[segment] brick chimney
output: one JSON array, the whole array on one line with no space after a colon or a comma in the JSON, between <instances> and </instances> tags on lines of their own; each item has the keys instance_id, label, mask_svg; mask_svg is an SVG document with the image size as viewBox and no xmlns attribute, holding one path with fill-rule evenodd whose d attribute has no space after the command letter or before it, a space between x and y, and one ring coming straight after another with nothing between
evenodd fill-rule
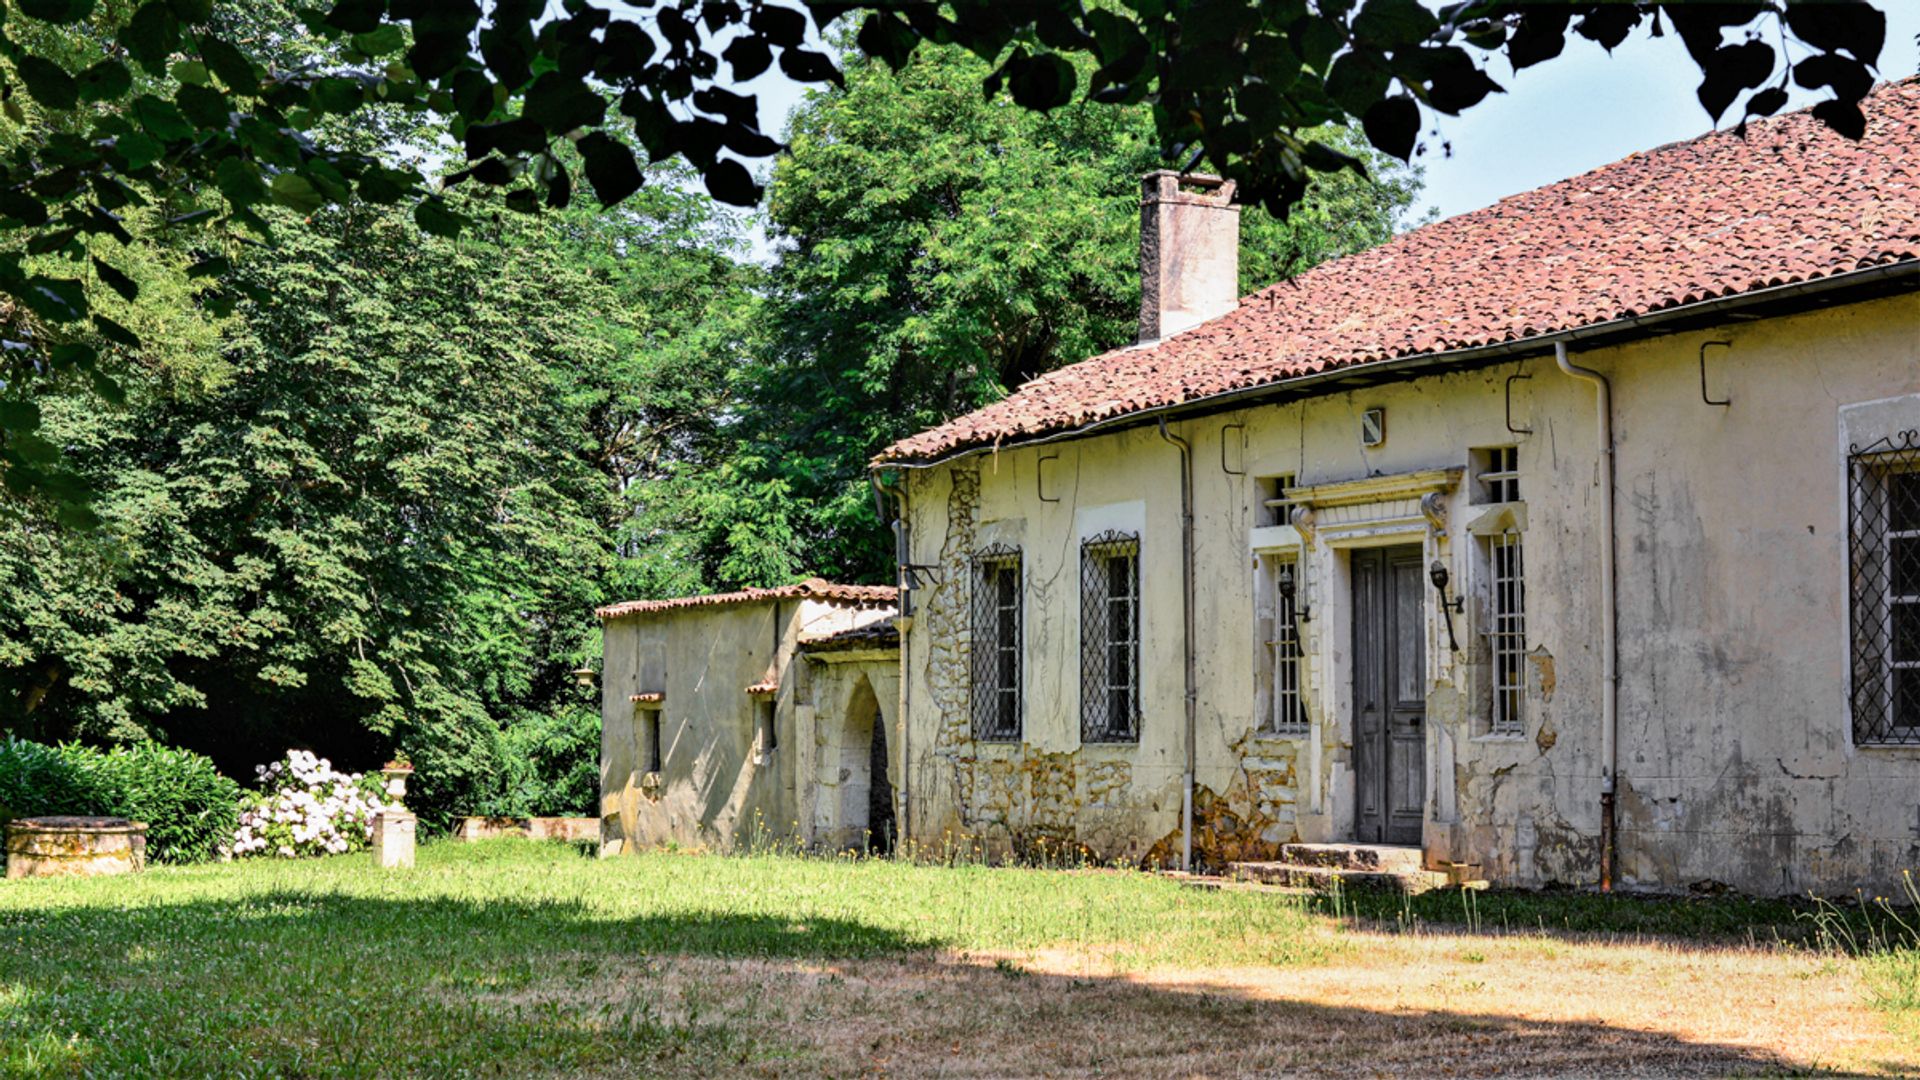
<instances>
[{"instance_id":1,"label":"brick chimney","mask_svg":"<svg viewBox=\"0 0 1920 1080\"><path fill-rule=\"evenodd\" d=\"M1140 248L1142 301L1139 324L1139 343L1147 345L1235 309L1238 301L1238 206L1232 203L1235 185L1218 177L1162 170L1147 174L1142 181Z\"/></svg>"}]
</instances>

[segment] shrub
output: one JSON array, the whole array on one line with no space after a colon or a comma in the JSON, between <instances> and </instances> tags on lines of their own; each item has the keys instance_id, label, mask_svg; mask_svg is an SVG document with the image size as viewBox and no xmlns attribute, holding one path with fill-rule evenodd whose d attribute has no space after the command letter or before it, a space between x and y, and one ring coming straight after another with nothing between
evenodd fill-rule
<instances>
[{"instance_id":1,"label":"shrub","mask_svg":"<svg viewBox=\"0 0 1920 1080\"><path fill-rule=\"evenodd\" d=\"M283 760L256 768L264 790L251 796L240 813L231 849L236 856L271 855L288 858L345 853L365 848L371 840L375 817L385 805L379 775L347 774L334 770L329 761L302 750L291 750Z\"/></svg>"},{"instance_id":2,"label":"shrub","mask_svg":"<svg viewBox=\"0 0 1920 1080\"><path fill-rule=\"evenodd\" d=\"M498 764L486 787L492 788L462 808L465 812L504 817L594 815L599 801L600 716L595 709L574 707L547 713L525 711L501 731L497 748Z\"/></svg>"},{"instance_id":3,"label":"shrub","mask_svg":"<svg viewBox=\"0 0 1920 1080\"><path fill-rule=\"evenodd\" d=\"M210 759L187 750L145 742L104 751L72 743L51 747L22 740L0 742L0 819L58 814L120 816L147 823L147 855L156 861L182 863L204 861L214 856L233 833L238 814L239 784L219 773Z\"/></svg>"}]
</instances>

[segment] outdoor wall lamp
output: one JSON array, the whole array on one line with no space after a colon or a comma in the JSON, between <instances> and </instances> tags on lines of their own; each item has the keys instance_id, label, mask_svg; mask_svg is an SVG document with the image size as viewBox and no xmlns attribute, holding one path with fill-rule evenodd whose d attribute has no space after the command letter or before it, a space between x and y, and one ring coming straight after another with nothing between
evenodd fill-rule
<instances>
[{"instance_id":1,"label":"outdoor wall lamp","mask_svg":"<svg viewBox=\"0 0 1920 1080\"><path fill-rule=\"evenodd\" d=\"M1459 647L1453 623L1453 613L1464 611L1464 597L1448 598L1448 587L1450 580L1450 574L1443 561L1435 560L1430 567L1430 579L1440 595L1440 607L1446 620L1451 651L1459 652Z\"/></svg>"},{"instance_id":2,"label":"outdoor wall lamp","mask_svg":"<svg viewBox=\"0 0 1920 1080\"><path fill-rule=\"evenodd\" d=\"M1310 622L1311 617L1310 606L1304 605L1295 606L1295 600L1297 587L1292 563L1281 564L1277 584L1278 592L1289 608L1294 612L1296 620L1301 623Z\"/></svg>"}]
</instances>

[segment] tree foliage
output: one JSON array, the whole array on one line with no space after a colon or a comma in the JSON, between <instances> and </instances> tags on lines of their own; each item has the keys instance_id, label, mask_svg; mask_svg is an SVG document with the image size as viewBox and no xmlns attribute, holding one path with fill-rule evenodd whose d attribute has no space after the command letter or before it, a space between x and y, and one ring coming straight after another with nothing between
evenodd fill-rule
<instances>
[{"instance_id":1,"label":"tree foliage","mask_svg":"<svg viewBox=\"0 0 1920 1080\"><path fill-rule=\"evenodd\" d=\"M874 517L865 466L872 454L894 439L999 397L1036 375L1133 340L1140 301L1137 236L1140 177L1160 163L1149 109L1076 102L1042 114L981 96L976 88L993 67L961 49L922 49L897 73L872 60L848 64L845 88L817 93L793 116L790 151L773 174L767 208L776 257L752 350L758 362L744 377L731 449L642 496L657 518L688 522L709 584L725 587L780 582L805 572L853 577L884 576L886 535ZM1246 291L1387 238L1417 192L1417 175L1365 149L1351 132L1328 128L1312 139L1363 158L1370 174L1329 177L1284 223L1253 207L1242 215L1242 274Z\"/></svg>"},{"instance_id":2,"label":"tree foliage","mask_svg":"<svg viewBox=\"0 0 1920 1080\"><path fill-rule=\"evenodd\" d=\"M0 482L18 492L51 493L73 507L80 485L37 426L32 400L49 373L81 371L111 397L118 389L97 367L101 350L138 348L140 334L95 304L101 292L139 295L122 259L137 226L240 232L262 243L276 237L269 206L304 215L354 203L404 207L427 234L452 237L471 217L447 192L457 184L490 189L512 211L567 208L581 181L608 207L639 191L646 175L633 148L649 161L687 160L718 200L749 205L761 195L748 164L777 153L752 94L727 87L774 68L800 82L841 83L842 71L817 45L816 24L859 11L858 47L898 68L924 43L962 47L989 65L982 88L1040 112L1078 100L1150 107L1158 154L1183 169L1202 164L1237 181L1243 197L1283 215L1303 199L1310 175L1362 167L1360 155L1307 134L1327 125L1360 122L1373 146L1405 160L1415 152L1425 117L1462 112L1498 90L1479 57L1494 50L1521 67L1555 57L1570 33L1613 47L1638 25L1677 31L1703 74L1698 98L1716 121L1744 96L1746 116L1779 110L1789 81L1831 93L1816 115L1857 138L1886 22L1870 4L1784 0L1546 4L1468 0L1434 11L1417 0L1140 0L1119 4L1061 0L813 0L800 7L763 0L650 0L613 11L577 0L554 9L525 0L336 0L329 9L298 9L305 32L289 33L269 0L34 0L0 24L1 103L24 132L0 162L0 228L18 239L0 250L0 292L28 317L0 391ZM336 120L370 111L404 114L431 125L461 150L464 163L441 169L442 155L394 155L389 143L342 137ZM225 280L231 260L215 242L197 268ZM243 278L233 288L263 300Z\"/></svg>"}]
</instances>

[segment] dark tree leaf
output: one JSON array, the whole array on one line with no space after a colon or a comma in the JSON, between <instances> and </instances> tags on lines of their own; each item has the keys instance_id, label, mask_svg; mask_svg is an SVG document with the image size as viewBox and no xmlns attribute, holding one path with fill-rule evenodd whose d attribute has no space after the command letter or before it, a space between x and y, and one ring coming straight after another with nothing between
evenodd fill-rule
<instances>
[{"instance_id":1,"label":"dark tree leaf","mask_svg":"<svg viewBox=\"0 0 1920 1080\"><path fill-rule=\"evenodd\" d=\"M439 196L429 196L416 205L413 216L419 227L430 235L446 238L456 238L462 229L469 223L465 217L451 210L445 199Z\"/></svg>"},{"instance_id":2,"label":"dark tree leaf","mask_svg":"<svg viewBox=\"0 0 1920 1080\"><path fill-rule=\"evenodd\" d=\"M1392 80L1391 73L1376 63L1374 58L1364 52L1350 51L1341 55L1334 60L1324 83L1327 95L1350 114L1364 116L1371 106L1384 97Z\"/></svg>"},{"instance_id":3,"label":"dark tree leaf","mask_svg":"<svg viewBox=\"0 0 1920 1080\"><path fill-rule=\"evenodd\" d=\"M58 24L69 24L81 21L88 17L94 9L94 0L17 0L21 13L35 19Z\"/></svg>"},{"instance_id":4,"label":"dark tree leaf","mask_svg":"<svg viewBox=\"0 0 1920 1080\"><path fill-rule=\"evenodd\" d=\"M167 0L168 6L183 24L201 24L211 19L213 0Z\"/></svg>"},{"instance_id":5,"label":"dark tree leaf","mask_svg":"<svg viewBox=\"0 0 1920 1080\"><path fill-rule=\"evenodd\" d=\"M261 181L257 167L236 154L221 159L215 170L216 184L220 190L235 207L245 208L268 198L267 186Z\"/></svg>"},{"instance_id":6,"label":"dark tree leaf","mask_svg":"<svg viewBox=\"0 0 1920 1080\"><path fill-rule=\"evenodd\" d=\"M330 75L314 81L311 90L312 107L321 112L342 115L347 115L359 108L363 101L363 91L360 83L354 79Z\"/></svg>"},{"instance_id":7,"label":"dark tree leaf","mask_svg":"<svg viewBox=\"0 0 1920 1080\"><path fill-rule=\"evenodd\" d=\"M1793 66L1794 81L1802 87L1810 89L1830 87L1841 101L1857 102L1871 91L1874 81L1872 72L1863 64L1834 53L1827 53L1807 57Z\"/></svg>"},{"instance_id":8,"label":"dark tree leaf","mask_svg":"<svg viewBox=\"0 0 1920 1080\"><path fill-rule=\"evenodd\" d=\"M166 61L178 47L179 39L178 21L162 0L151 0L138 9L130 21L117 35L117 40L133 59L152 75L159 76L164 72Z\"/></svg>"},{"instance_id":9,"label":"dark tree leaf","mask_svg":"<svg viewBox=\"0 0 1920 1080\"><path fill-rule=\"evenodd\" d=\"M129 92L132 87L132 78L126 67L117 60L107 59L98 62L83 71L76 79L80 98L85 101L96 102L116 100Z\"/></svg>"},{"instance_id":10,"label":"dark tree leaf","mask_svg":"<svg viewBox=\"0 0 1920 1080\"><path fill-rule=\"evenodd\" d=\"M804 42L808 20L801 11L765 4L749 17L748 24L750 28L771 44L787 48L795 48Z\"/></svg>"},{"instance_id":11,"label":"dark tree leaf","mask_svg":"<svg viewBox=\"0 0 1920 1080\"><path fill-rule=\"evenodd\" d=\"M857 37L858 47L866 54L884 61L892 70L899 71L911 56L920 39L911 26L894 15L884 12L872 12L863 22ZM1098 13L1120 21L1109 13L1095 9ZM1089 16L1090 22L1096 12L1090 11Z\"/></svg>"},{"instance_id":12,"label":"dark tree leaf","mask_svg":"<svg viewBox=\"0 0 1920 1080\"><path fill-rule=\"evenodd\" d=\"M628 147L603 132L595 131L580 139L576 145L584 160L584 172L602 206L615 205L642 186L643 177Z\"/></svg>"},{"instance_id":13,"label":"dark tree leaf","mask_svg":"<svg viewBox=\"0 0 1920 1080\"><path fill-rule=\"evenodd\" d=\"M1506 54L1515 71L1558 57L1564 49L1566 31L1572 12L1564 8L1534 6L1525 10L1506 45Z\"/></svg>"},{"instance_id":14,"label":"dark tree leaf","mask_svg":"<svg viewBox=\"0 0 1920 1080\"><path fill-rule=\"evenodd\" d=\"M1857 59L1871 64L1877 62L1886 38L1886 16L1870 3L1855 2L1821 3L1793 3L1786 8L1785 17L1788 28L1803 42L1827 52L1845 51Z\"/></svg>"},{"instance_id":15,"label":"dark tree leaf","mask_svg":"<svg viewBox=\"0 0 1920 1080\"><path fill-rule=\"evenodd\" d=\"M275 176L269 186L274 201L303 214L310 214L324 206L326 200L309 179L295 172L284 172Z\"/></svg>"},{"instance_id":16,"label":"dark tree leaf","mask_svg":"<svg viewBox=\"0 0 1920 1080\"><path fill-rule=\"evenodd\" d=\"M359 178L357 189L360 197L368 202L380 205L391 205L400 201L405 193L405 186L395 178L394 174L382 168L375 167L369 169Z\"/></svg>"},{"instance_id":17,"label":"dark tree leaf","mask_svg":"<svg viewBox=\"0 0 1920 1080\"><path fill-rule=\"evenodd\" d=\"M1760 86L1774 73L1775 53L1771 47L1759 41L1748 41L1740 44L1717 48L1700 60L1704 78L1697 92L1700 102L1716 123L1744 90Z\"/></svg>"},{"instance_id":18,"label":"dark tree leaf","mask_svg":"<svg viewBox=\"0 0 1920 1080\"><path fill-rule=\"evenodd\" d=\"M563 163L552 159L551 164L552 173L546 180L545 202L548 207L556 210L565 208L570 204L572 185L570 176Z\"/></svg>"},{"instance_id":19,"label":"dark tree leaf","mask_svg":"<svg viewBox=\"0 0 1920 1080\"><path fill-rule=\"evenodd\" d=\"M1422 42L1439 31L1439 21L1429 9L1416 0L1369 0L1351 22L1351 31L1356 38L1374 44L1388 47Z\"/></svg>"},{"instance_id":20,"label":"dark tree leaf","mask_svg":"<svg viewBox=\"0 0 1920 1080\"><path fill-rule=\"evenodd\" d=\"M498 123L470 125L465 141L468 160L476 160L494 152L510 157L522 156L542 151L547 146L547 134L541 124L531 119L524 117Z\"/></svg>"},{"instance_id":21,"label":"dark tree leaf","mask_svg":"<svg viewBox=\"0 0 1920 1080\"><path fill-rule=\"evenodd\" d=\"M706 186L710 194L719 201L739 206L753 206L759 201L761 190L745 167L738 162L730 159L718 159L705 173Z\"/></svg>"},{"instance_id":22,"label":"dark tree leaf","mask_svg":"<svg viewBox=\"0 0 1920 1080\"><path fill-rule=\"evenodd\" d=\"M457 73L453 80L452 95L455 107L460 115L471 121L480 122L490 115L495 106L493 83L482 73L474 70L464 70Z\"/></svg>"},{"instance_id":23,"label":"dark tree leaf","mask_svg":"<svg viewBox=\"0 0 1920 1080\"><path fill-rule=\"evenodd\" d=\"M521 213L532 214L539 212L539 202L535 192L531 189L525 188L519 188L508 193L504 200L506 206L510 209Z\"/></svg>"},{"instance_id":24,"label":"dark tree leaf","mask_svg":"<svg viewBox=\"0 0 1920 1080\"><path fill-rule=\"evenodd\" d=\"M137 171L157 160L163 155L164 149L157 140L141 132L135 131L119 136L115 141L115 150L125 159L127 171Z\"/></svg>"},{"instance_id":25,"label":"dark tree leaf","mask_svg":"<svg viewBox=\"0 0 1920 1080\"><path fill-rule=\"evenodd\" d=\"M1771 87L1754 94L1746 104L1746 116L1772 116L1788 103L1788 93L1783 87Z\"/></svg>"},{"instance_id":26,"label":"dark tree leaf","mask_svg":"<svg viewBox=\"0 0 1920 1080\"><path fill-rule=\"evenodd\" d=\"M1067 104L1072 98L1078 76L1071 63L1055 53L1040 53L1029 58L1014 71L1010 80L1010 89L1014 101L1024 107L1044 111Z\"/></svg>"},{"instance_id":27,"label":"dark tree leaf","mask_svg":"<svg viewBox=\"0 0 1920 1080\"><path fill-rule=\"evenodd\" d=\"M400 27L391 23L381 25L372 30L354 34L350 40L354 48L369 56L380 56L395 52L405 46L405 35Z\"/></svg>"},{"instance_id":28,"label":"dark tree leaf","mask_svg":"<svg viewBox=\"0 0 1920 1080\"><path fill-rule=\"evenodd\" d=\"M230 103L225 95L208 87L183 83L176 92L174 100L183 115L196 126L203 129L222 129L228 126L231 115Z\"/></svg>"},{"instance_id":29,"label":"dark tree leaf","mask_svg":"<svg viewBox=\"0 0 1920 1080\"><path fill-rule=\"evenodd\" d=\"M139 348L141 344L140 338L121 324L103 315L93 314L92 322L103 337L110 342L131 349Z\"/></svg>"},{"instance_id":30,"label":"dark tree leaf","mask_svg":"<svg viewBox=\"0 0 1920 1080\"><path fill-rule=\"evenodd\" d=\"M79 230L75 226L50 232L36 235L25 245L29 255L45 255L57 252L66 247L78 236Z\"/></svg>"},{"instance_id":31,"label":"dark tree leaf","mask_svg":"<svg viewBox=\"0 0 1920 1080\"><path fill-rule=\"evenodd\" d=\"M1594 7L1581 17L1575 28L1582 36L1597 43L1610 52L1619 46L1643 17L1641 11L1632 4L1602 4Z\"/></svg>"},{"instance_id":32,"label":"dark tree leaf","mask_svg":"<svg viewBox=\"0 0 1920 1080\"><path fill-rule=\"evenodd\" d=\"M199 41L201 57L209 69L217 77L233 92L248 95L258 94L259 88L258 73L251 61L235 46L209 34L203 34Z\"/></svg>"},{"instance_id":33,"label":"dark tree leaf","mask_svg":"<svg viewBox=\"0 0 1920 1080\"><path fill-rule=\"evenodd\" d=\"M23 52L15 59L15 67L31 96L44 107L59 110L72 110L79 102L79 85L73 77L56 63L33 53Z\"/></svg>"},{"instance_id":34,"label":"dark tree leaf","mask_svg":"<svg viewBox=\"0 0 1920 1080\"><path fill-rule=\"evenodd\" d=\"M148 94L136 98L133 103L134 115L149 134L164 144L192 138L194 134L194 128L173 104Z\"/></svg>"},{"instance_id":35,"label":"dark tree leaf","mask_svg":"<svg viewBox=\"0 0 1920 1080\"><path fill-rule=\"evenodd\" d=\"M1866 121L1863 113L1857 104L1838 100L1819 102L1811 108L1810 114L1834 131L1851 140L1857 141L1864 137L1866 130Z\"/></svg>"},{"instance_id":36,"label":"dark tree leaf","mask_svg":"<svg viewBox=\"0 0 1920 1080\"><path fill-rule=\"evenodd\" d=\"M228 273L232 268L230 260L223 256L216 256L198 261L187 268L187 277L191 279L222 275Z\"/></svg>"},{"instance_id":37,"label":"dark tree leaf","mask_svg":"<svg viewBox=\"0 0 1920 1080\"><path fill-rule=\"evenodd\" d=\"M1491 93L1502 92L1502 88L1495 82L1460 49L1440 50L1441 61L1433 70L1427 96L1428 103L1435 109L1454 116L1476 105Z\"/></svg>"},{"instance_id":38,"label":"dark tree leaf","mask_svg":"<svg viewBox=\"0 0 1920 1080\"><path fill-rule=\"evenodd\" d=\"M138 285L127 275L97 257L92 257L91 262L100 280L127 301L131 302L137 299L139 294Z\"/></svg>"},{"instance_id":39,"label":"dark tree leaf","mask_svg":"<svg viewBox=\"0 0 1920 1080\"><path fill-rule=\"evenodd\" d=\"M780 54L779 63L781 71L797 82L830 82L838 86L844 86L844 78L832 60L824 54L809 49L787 48Z\"/></svg>"},{"instance_id":40,"label":"dark tree leaf","mask_svg":"<svg viewBox=\"0 0 1920 1080\"><path fill-rule=\"evenodd\" d=\"M1409 95L1395 95L1380 100L1369 107L1363 118L1363 129L1370 143L1383 152L1405 161L1410 160L1417 141L1421 120L1418 104Z\"/></svg>"},{"instance_id":41,"label":"dark tree leaf","mask_svg":"<svg viewBox=\"0 0 1920 1080\"><path fill-rule=\"evenodd\" d=\"M727 47L722 56L731 67L734 79L738 82L750 80L765 72L772 64L774 55L764 39L749 35L736 38Z\"/></svg>"},{"instance_id":42,"label":"dark tree leaf","mask_svg":"<svg viewBox=\"0 0 1920 1080\"><path fill-rule=\"evenodd\" d=\"M560 134L579 128L598 126L604 118L607 102L579 79L554 71L540 76L528 90L524 101L523 116L533 121L549 132Z\"/></svg>"},{"instance_id":43,"label":"dark tree leaf","mask_svg":"<svg viewBox=\"0 0 1920 1080\"><path fill-rule=\"evenodd\" d=\"M325 23L347 33L364 33L374 30L380 26L386 10L385 0L339 0L327 14Z\"/></svg>"}]
</instances>

